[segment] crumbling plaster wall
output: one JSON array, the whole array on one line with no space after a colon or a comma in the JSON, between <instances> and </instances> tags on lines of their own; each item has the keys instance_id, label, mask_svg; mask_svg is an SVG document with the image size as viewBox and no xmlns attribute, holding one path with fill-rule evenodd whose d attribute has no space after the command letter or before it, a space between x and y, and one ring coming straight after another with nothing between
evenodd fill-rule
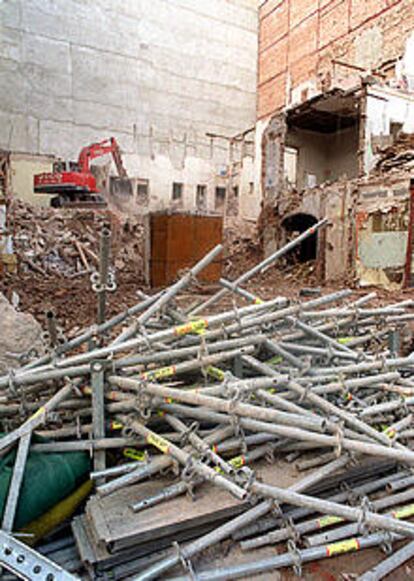
<instances>
[{"instance_id":1,"label":"crumbling plaster wall","mask_svg":"<svg viewBox=\"0 0 414 581\"><path fill-rule=\"evenodd\" d=\"M409 57L414 49L414 3L410 0L268 0L263 0L259 12L259 49L257 138L263 139L261 146L256 145L260 170L256 172L264 199L263 217L267 217L270 226L261 233L265 252L270 253L280 240L280 223L286 215L308 211L313 207L315 217L327 216L332 224L319 235L323 240L320 250L321 275L327 281L354 273L359 260L356 222L358 211L358 200L365 205L363 191L372 178L342 180L332 183L327 182L323 186L302 191L304 166L314 167L319 181L324 173L324 162L320 147L311 147L306 156L299 157L298 190L287 189L282 180L270 188L267 175L280 176L280 168L269 167L268 144L266 137L272 124L284 117L293 105L303 102L336 86L347 89L357 85L363 72L341 65L337 60L364 68L366 73L377 67L396 83L400 93L391 88L375 98L379 103L372 101L378 86L368 86L367 118L363 110L361 127L341 140L340 134L332 136L334 140L326 143L332 156L330 165L335 166L336 177L355 177L361 170L370 170L375 162L373 151L374 136L390 134L391 122L401 123L404 131L411 131L411 96L406 92L405 106L397 99L405 85L412 90L414 65ZM387 265L381 262L381 248L376 247L380 263L376 273L386 273L379 283L386 285L403 277L386 274ZM398 251L392 253L394 261L397 253L401 275L401 238L400 233ZM358 151L364 136L367 140L367 151ZM277 148L282 146L284 137L280 134ZM287 145L294 144L287 133ZM391 196L397 196L396 190L391 187ZM318 145L317 137L312 144Z\"/></svg>"},{"instance_id":2,"label":"crumbling plaster wall","mask_svg":"<svg viewBox=\"0 0 414 581\"><path fill-rule=\"evenodd\" d=\"M279 213L282 218L279 223L278 227L273 230L274 246L278 247L285 238L284 233L279 231L286 217L296 214L309 214L319 221L323 218L328 218L328 226L318 231L317 261L316 270L321 282L328 281L342 280L353 271L353 254L350 245L352 237L352 207L355 202L355 192L351 182L341 182L305 190L292 196L285 196L280 205Z\"/></svg>"},{"instance_id":3,"label":"crumbling plaster wall","mask_svg":"<svg viewBox=\"0 0 414 581\"><path fill-rule=\"evenodd\" d=\"M293 192L280 198L276 210L271 214L262 236L266 256L276 250L285 239L282 229L283 218L299 213L309 214L318 219L325 217L329 220L329 226L319 232L318 271L322 280L329 281L342 280L355 275L362 286L373 285L382 286L389 289L397 289L403 287L408 242L410 186L410 175L403 171L387 176L382 175L336 182L298 192Z\"/></svg>"},{"instance_id":4,"label":"crumbling plaster wall","mask_svg":"<svg viewBox=\"0 0 414 581\"><path fill-rule=\"evenodd\" d=\"M207 184L210 207L213 203L216 178L228 163L228 146L207 137L207 132L231 136L254 125L256 96L257 32L257 6L255 0L211 0L207 3L188 0L126 0L118 3L107 0L5 0L0 3L2 46L0 57L0 148L31 154L53 154L75 160L82 146L112 135L117 138L124 153L126 167L131 176L150 180L151 203L154 209L165 207L170 199L172 181L184 183L184 202L187 207L194 208L196 184Z\"/></svg>"},{"instance_id":5,"label":"crumbling plaster wall","mask_svg":"<svg viewBox=\"0 0 414 581\"><path fill-rule=\"evenodd\" d=\"M373 86L368 88L367 92L365 146L364 164L366 172L369 172L375 165L377 158L374 144L377 137L390 136L392 131L392 124L397 124L404 133L414 133L414 93L397 91L391 88L385 87L377 87Z\"/></svg>"},{"instance_id":6,"label":"crumbling plaster wall","mask_svg":"<svg viewBox=\"0 0 414 581\"><path fill-rule=\"evenodd\" d=\"M356 255L355 259L356 273L362 286L372 285L383 286L389 289L396 289L401 288L405 281L404 274L407 257L407 253L410 207L410 176L404 173L380 177L374 177L359 186L359 196L355 221Z\"/></svg>"},{"instance_id":7,"label":"crumbling plaster wall","mask_svg":"<svg viewBox=\"0 0 414 581\"><path fill-rule=\"evenodd\" d=\"M396 67L398 74L405 74L412 79L414 67L412 55L414 51L414 2L410 0L302 0L261 0L259 10L258 103L257 108L257 140L266 132L266 128L274 117L293 105L302 102L335 86L347 89L359 84L361 72L338 64L336 60L369 69L391 62L391 70ZM259 169L256 173L256 190L264 196L266 187L261 181L263 173ZM367 168L372 167L373 161L368 144L368 152L361 164ZM263 166L262 146L256 145L258 169Z\"/></svg>"},{"instance_id":8,"label":"crumbling plaster wall","mask_svg":"<svg viewBox=\"0 0 414 581\"><path fill-rule=\"evenodd\" d=\"M357 157L358 141L358 130L355 126L332 134L328 134L295 128L288 130L286 136L286 146L293 147L298 150L297 171L297 188L301 189L311 185L307 176L311 174L316 177L316 184L332 181L344 176L348 178L356 177L358 172L358 161Z\"/></svg>"}]
</instances>

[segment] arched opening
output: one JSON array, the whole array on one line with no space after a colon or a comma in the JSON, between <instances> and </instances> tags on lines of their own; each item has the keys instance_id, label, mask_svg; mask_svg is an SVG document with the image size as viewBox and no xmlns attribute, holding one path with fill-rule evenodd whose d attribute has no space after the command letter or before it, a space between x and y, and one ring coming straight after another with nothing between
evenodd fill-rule
<instances>
[{"instance_id":1,"label":"arched opening","mask_svg":"<svg viewBox=\"0 0 414 581\"><path fill-rule=\"evenodd\" d=\"M286 243L305 231L312 226L317 223L317 219L312 215L304 213L297 213L287 217L282 221L281 225L284 231ZM289 253L286 257L288 263L302 262L301 263L316 259L317 255L317 232L315 232Z\"/></svg>"}]
</instances>

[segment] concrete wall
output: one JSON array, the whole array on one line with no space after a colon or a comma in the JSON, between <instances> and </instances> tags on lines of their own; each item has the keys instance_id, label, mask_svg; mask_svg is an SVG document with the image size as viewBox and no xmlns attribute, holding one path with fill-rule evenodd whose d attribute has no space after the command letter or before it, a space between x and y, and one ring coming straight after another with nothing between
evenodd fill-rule
<instances>
[{"instance_id":1,"label":"concrete wall","mask_svg":"<svg viewBox=\"0 0 414 581\"><path fill-rule=\"evenodd\" d=\"M401 58L406 48L406 42L414 27L414 5L412 0L266 0L260 5L258 92L258 115L260 119L268 117L288 104L303 100L328 87L335 80L335 84L350 85L360 76L359 72L334 63L335 59L370 70L392 59ZM407 76L413 75L412 58L400 61Z\"/></svg>"},{"instance_id":2,"label":"concrete wall","mask_svg":"<svg viewBox=\"0 0 414 581\"><path fill-rule=\"evenodd\" d=\"M257 0L212 0L200 2L185 0L4 0L0 4L2 46L0 56L0 148L33 154L52 154L74 159L83 145L114 135L124 152L125 164L131 176L150 180L151 204L154 208L164 207L170 201L172 181L185 183L185 205L194 207L196 184L209 184L208 198L213 198L216 177L228 162L228 146L225 141L207 138L206 131L230 137L254 125L256 96L257 26Z\"/></svg>"}]
</instances>

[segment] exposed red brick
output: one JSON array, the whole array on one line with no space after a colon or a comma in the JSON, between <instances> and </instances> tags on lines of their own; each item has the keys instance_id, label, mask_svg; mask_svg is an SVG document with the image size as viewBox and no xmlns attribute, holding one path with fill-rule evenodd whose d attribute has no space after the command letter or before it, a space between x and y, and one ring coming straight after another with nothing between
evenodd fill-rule
<instances>
[{"instance_id":1,"label":"exposed red brick","mask_svg":"<svg viewBox=\"0 0 414 581\"><path fill-rule=\"evenodd\" d=\"M381 13L390 3L385 0L351 0L351 21L350 19L351 28L355 28L361 24L366 20L376 15Z\"/></svg>"},{"instance_id":2,"label":"exposed red brick","mask_svg":"<svg viewBox=\"0 0 414 581\"><path fill-rule=\"evenodd\" d=\"M269 81L260 88L258 99L258 118L262 118L272 114L275 111L283 107L286 100L286 75L284 74Z\"/></svg>"},{"instance_id":3,"label":"exposed red brick","mask_svg":"<svg viewBox=\"0 0 414 581\"><path fill-rule=\"evenodd\" d=\"M261 84L272 77L276 76L285 70L287 65L287 54L288 40L286 36L267 49L259 55L259 84Z\"/></svg>"},{"instance_id":4,"label":"exposed red brick","mask_svg":"<svg viewBox=\"0 0 414 581\"><path fill-rule=\"evenodd\" d=\"M312 0L269 0L262 6L260 28L260 50L263 51L259 58L259 105L261 116L272 114L285 105L285 75L280 74L287 59L286 80L288 74L293 88L307 81L324 82L325 89L329 84L329 78L332 73L332 59L337 58L350 63L355 62L358 39L364 31L375 26L380 29L383 39L383 60L398 58L403 53L406 40L414 28L414 0L319 0L319 10L313 14L317 2ZM286 56L286 37L288 43Z\"/></svg>"},{"instance_id":5,"label":"exposed red brick","mask_svg":"<svg viewBox=\"0 0 414 581\"><path fill-rule=\"evenodd\" d=\"M318 0L291 0L290 5L290 27L293 28L296 26L310 15L318 10Z\"/></svg>"},{"instance_id":6,"label":"exposed red brick","mask_svg":"<svg viewBox=\"0 0 414 581\"><path fill-rule=\"evenodd\" d=\"M330 5L323 11L321 11L320 18L319 47L320 48L339 38L348 32L349 24L348 20L349 0L341 0Z\"/></svg>"},{"instance_id":7,"label":"exposed red brick","mask_svg":"<svg viewBox=\"0 0 414 581\"><path fill-rule=\"evenodd\" d=\"M284 1L285 0L267 0L263 5L259 7L259 19L263 19L265 17Z\"/></svg>"},{"instance_id":8,"label":"exposed red brick","mask_svg":"<svg viewBox=\"0 0 414 581\"><path fill-rule=\"evenodd\" d=\"M317 63L318 59L317 52L306 56L292 64L289 71L291 76L292 89L308 80L313 76L316 70Z\"/></svg>"},{"instance_id":9,"label":"exposed red brick","mask_svg":"<svg viewBox=\"0 0 414 581\"><path fill-rule=\"evenodd\" d=\"M287 0L284 1L278 4L276 8L261 21L260 28L260 35L259 42L260 50L264 50L272 44L288 33L288 4Z\"/></svg>"},{"instance_id":10,"label":"exposed red brick","mask_svg":"<svg viewBox=\"0 0 414 581\"><path fill-rule=\"evenodd\" d=\"M317 49L317 44L318 22L317 15L314 15L303 22L291 31L289 39L289 63L294 63L301 58L303 58L312 53Z\"/></svg>"}]
</instances>

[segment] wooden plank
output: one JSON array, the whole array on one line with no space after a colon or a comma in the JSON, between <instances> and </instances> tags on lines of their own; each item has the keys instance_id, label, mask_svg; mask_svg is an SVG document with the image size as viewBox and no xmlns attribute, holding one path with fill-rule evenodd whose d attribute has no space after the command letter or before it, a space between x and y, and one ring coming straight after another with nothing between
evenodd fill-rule
<instances>
[{"instance_id":1,"label":"wooden plank","mask_svg":"<svg viewBox=\"0 0 414 581\"><path fill-rule=\"evenodd\" d=\"M171 540L187 533L197 535L202 527L218 526L221 522L238 514L247 508L247 503L242 503L225 491L210 484L206 484L196 489L196 501L187 496L181 496L157 506L152 507L136 514L131 510L129 505L156 493L173 482L164 477L154 480L136 484L118 491L111 495L101 498L95 496L87 503L86 514L94 530L94 536L108 547L123 547L148 543L155 538L160 542L163 538ZM292 465L284 464L263 465L260 472L267 482L273 481L289 486L297 477L295 469Z\"/></svg>"},{"instance_id":2,"label":"wooden plank","mask_svg":"<svg viewBox=\"0 0 414 581\"><path fill-rule=\"evenodd\" d=\"M171 480L161 479L154 481L141 483L126 488L104 498L93 497L88 503L86 509L86 514L94 529L95 536L108 547L135 545L151 542L156 538L159 542L164 538L175 538L179 533L199 529L205 525L226 519L241 512L246 507L224 491L207 485L199 487L195 502L187 496L178 497L160 505L149 508L142 512L136 514L131 510L129 505L156 493L166 486L171 484Z\"/></svg>"}]
</instances>

